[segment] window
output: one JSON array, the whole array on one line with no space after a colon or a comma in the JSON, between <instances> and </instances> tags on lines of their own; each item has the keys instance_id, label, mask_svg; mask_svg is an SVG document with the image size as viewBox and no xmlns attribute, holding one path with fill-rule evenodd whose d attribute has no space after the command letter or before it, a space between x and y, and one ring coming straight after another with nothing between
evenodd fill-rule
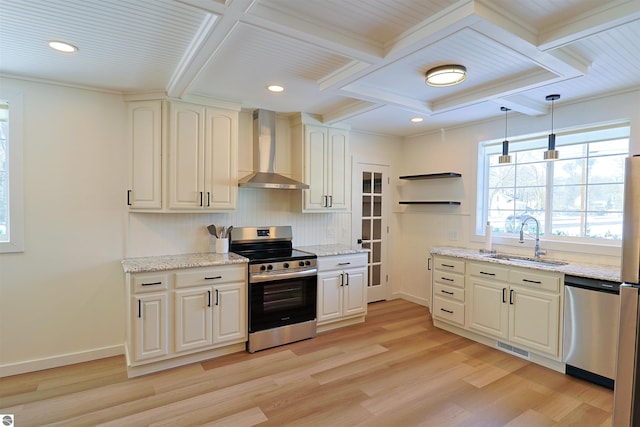
<instances>
[{"instance_id":1,"label":"window","mask_svg":"<svg viewBox=\"0 0 640 427\"><path fill-rule=\"evenodd\" d=\"M22 184L22 96L18 93L1 88L0 93L0 252L20 252L24 250L24 221Z\"/></svg>"},{"instance_id":2,"label":"window","mask_svg":"<svg viewBox=\"0 0 640 427\"><path fill-rule=\"evenodd\" d=\"M546 135L520 139L514 138L510 144L511 164L498 164L498 158L501 153L501 143L494 141L482 143L479 152L479 187L477 231L481 235L485 223L490 220L492 231L506 235L519 235L522 221L530 215L540 221L540 233L546 240L597 242L621 240L624 184L624 161L629 151L629 125L625 124L605 126L557 134L556 146L560 153L560 159L552 162L543 161L543 155L547 142ZM534 221L528 221L527 228L534 227Z\"/></svg>"}]
</instances>

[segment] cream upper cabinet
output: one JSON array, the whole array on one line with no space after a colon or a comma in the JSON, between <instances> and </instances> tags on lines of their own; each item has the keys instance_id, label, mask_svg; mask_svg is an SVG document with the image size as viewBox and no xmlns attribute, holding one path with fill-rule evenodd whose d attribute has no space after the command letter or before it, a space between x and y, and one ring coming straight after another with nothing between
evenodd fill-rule
<instances>
[{"instance_id":1,"label":"cream upper cabinet","mask_svg":"<svg viewBox=\"0 0 640 427\"><path fill-rule=\"evenodd\" d=\"M334 210L349 210L351 206L351 162L349 150L349 130L305 123L294 120L292 130L292 171L295 179L302 181L309 185L309 189L303 190L295 199L295 203L299 205L303 212L324 212Z\"/></svg>"},{"instance_id":2,"label":"cream upper cabinet","mask_svg":"<svg viewBox=\"0 0 640 427\"><path fill-rule=\"evenodd\" d=\"M169 209L202 210L226 210L235 208L237 196L237 133L238 113L233 111L178 102L170 102L169 135L168 181Z\"/></svg>"},{"instance_id":3,"label":"cream upper cabinet","mask_svg":"<svg viewBox=\"0 0 640 427\"><path fill-rule=\"evenodd\" d=\"M151 101L140 101L128 103L128 140L130 153L129 172L129 187L127 191L127 202L131 209L162 209L162 101L158 100Z\"/></svg>"}]
</instances>

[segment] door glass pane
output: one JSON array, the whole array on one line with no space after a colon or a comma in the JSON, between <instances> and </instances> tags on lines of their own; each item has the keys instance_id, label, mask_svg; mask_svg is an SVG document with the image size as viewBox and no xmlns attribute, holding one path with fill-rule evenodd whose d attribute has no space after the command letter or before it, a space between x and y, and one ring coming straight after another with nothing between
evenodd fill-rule
<instances>
[{"instance_id":1,"label":"door glass pane","mask_svg":"<svg viewBox=\"0 0 640 427\"><path fill-rule=\"evenodd\" d=\"M373 244L372 257L372 262L377 263L381 262L381 242L374 242Z\"/></svg>"},{"instance_id":2,"label":"door glass pane","mask_svg":"<svg viewBox=\"0 0 640 427\"><path fill-rule=\"evenodd\" d=\"M371 268L370 280L371 286L376 286L381 284L381 266L379 265L373 265Z\"/></svg>"},{"instance_id":3,"label":"door glass pane","mask_svg":"<svg viewBox=\"0 0 640 427\"><path fill-rule=\"evenodd\" d=\"M363 172L362 181L362 193L365 194L371 193L372 184L371 181L371 175L373 175L369 172Z\"/></svg>"},{"instance_id":4,"label":"door glass pane","mask_svg":"<svg viewBox=\"0 0 640 427\"><path fill-rule=\"evenodd\" d=\"M381 196L373 196L373 216L380 217L382 214L382 200Z\"/></svg>"},{"instance_id":5,"label":"door glass pane","mask_svg":"<svg viewBox=\"0 0 640 427\"><path fill-rule=\"evenodd\" d=\"M362 239L366 241L367 240L371 240L371 230L370 232L371 226L371 220L367 219L363 219L362 224Z\"/></svg>"},{"instance_id":6,"label":"door glass pane","mask_svg":"<svg viewBox=\"0 0 640 427\"><path fill-rule=\"evenodd\" d=\"M364 196L363 194L362 203L362 216L365 217L370 217L371 215L372 210L371 201L371 196Z\"/></svg>"},{"instance_id":7,"label":"door glass pane","mask_svg":"<svg viewBox=\"0 0 640 427\"><path fill-rule=\"evenodd\" d=\"M373 192L377 194L381 194L382 192L382 174L380 173L374 173L374 190Z\"/></svg>"},{"instance_id":8,"label":"door glass pane","mask_svg":"<svg viewBox=\"0 0 640 427\"><path fill-rule=\"evenodd\" d=\"M378 241L381 237L382 233L381 227L382 229L382 220L380 219L374 219L373 222L373 239Z\"/></svg>"}]
</instances>

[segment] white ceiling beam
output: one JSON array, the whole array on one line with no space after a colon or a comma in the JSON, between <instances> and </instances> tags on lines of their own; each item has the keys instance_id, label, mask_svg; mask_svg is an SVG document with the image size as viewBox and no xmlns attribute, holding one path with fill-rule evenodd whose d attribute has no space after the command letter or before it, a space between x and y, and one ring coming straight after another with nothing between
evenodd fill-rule
<instances>
[{"instance_id":1,"label":"white ceiling beam","mask_svg":"<svg viewBox=\"0 0 640 427\"><path fill-rule=\"evenodd\" d=\"M497 108L502 106L529 116L537 116L547 114L548 110L548 105L542 101L535 101L522 95L512 95L491 101L496 104Z\"/></svg>"},{"instance_id":2,"label":"white ceiling beam","mask_svg":"<svg viewBox=\"0 0 640 427\"><path fill-rule=\"evenodd\" d=\"M240 18L245 12L257 0L234 0L222 16L210 15L206 18L174 73L167 88L167 94L171 97L182 98L189 87L201 72L225 40L237 25Z\"/></svg>"},{"instance_id":3,"label":"white ceiling beam","mask_svg":"<svg viewBox=\"0 0 640 427\"><path fill-rule=\"evenodd\" d=\"M615 2L612 4L605 4L595 9L574 18L569 21L558 24L553 27L541 32L538 43L538 48L543 51L548 51L562 47L594 35L640 19L640 0L632 0L625 2Z\"/></svg>"},{"instance_id":4,"label":"white ceiling beam","mask_svg":"<svg viewBox=\"0 0 640 427\"><path fill-rule=\"evenodd\" d=\"M354 83L341 89L346 96L351 96L358 99L384 105L392 106L417 113L424 114L431 114L429 106L425 101L413 99L404 96L400 96L394 92L388 91L380 87L362 83Z\"/></svg>"},{"instance_id":5,"label":"white ceiling beam","mask_svg":"<svg viewBox=\"0 0 640 427\"><path fill-rule=\"evenodd\" d=\"M331 113L323 114L322 117L322 121L324 124L331 125L375 110L384 107L383 105L366 101L356 101L341 108L332 109Z\"/></svg>"}]
</instances>

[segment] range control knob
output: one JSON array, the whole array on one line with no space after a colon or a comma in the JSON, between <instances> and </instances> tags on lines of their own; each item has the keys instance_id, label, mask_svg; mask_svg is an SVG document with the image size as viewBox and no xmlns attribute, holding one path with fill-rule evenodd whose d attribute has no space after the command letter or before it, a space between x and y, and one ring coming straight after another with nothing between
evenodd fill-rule
<instances>
[{"instance_id":1,"label":"range control knob","mask_svg":"<svg viewBox=\"0 0 640 427\"><path fill-rule=\"evenodd\" d=\"M266 266L265 265L261 265L260 268L261 272L262 271L266 270Z\"/></svg>"},{"instance_id":2,"label":"range control knob","mask_svg":"<svg viewBox=\"0 0 640 427\"><path fill-rule=\"evenodd\" d=\"M273 269L273 265L269 264L267 267L267 270L272 270Z\"/></svg>"},{"instance_id":3,"label":"range control knob","mask_svg":"<svg viewBox=\"0 0 640 427\"><path fill-rule=\"evenodd\" d=\"M305 260L305 265L308 266L312 265L311 264L311 261L307 260L306 262Z\"/></svg>"},{"instance_id":4,"label":"range control knob","mask_svg":"<svg viewBox=\"0 0 640 427\"><path fill-rule=\"evenodd\" d=\"M298 265L301 267L305 266L305 262L303 261L299 261Z\"/></svg>"},{"instance_id":5,"label":"range control knob","mask_svg":"<svg viewBox=\"0 0 640 427\"><path fill-rule=\"evenodd\" d=\"M289 263L287 262L286 261L283 265L284 268L289 268Z\"/></svg>"}]
</instances>

